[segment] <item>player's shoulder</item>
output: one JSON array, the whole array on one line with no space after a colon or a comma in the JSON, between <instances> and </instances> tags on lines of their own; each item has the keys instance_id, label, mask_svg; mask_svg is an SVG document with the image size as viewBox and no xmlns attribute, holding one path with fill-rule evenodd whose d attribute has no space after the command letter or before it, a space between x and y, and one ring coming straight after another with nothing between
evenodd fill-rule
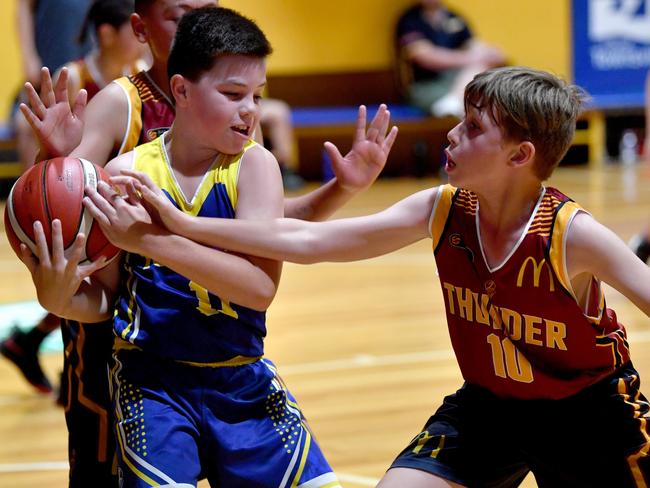
<instances>
[{"instance_id":1,"label":"player's shoulder","mask_svg":"<svg viewBox=\"0 0 650 488\"><path fill-rule=\"evenodd\" d=\"M108 173L112 176L119 175L121 170L126 169L133 169L133 165L135 156L135 151L133 150L119 155L108 162L105 168Z\"/></svg>"},{"instance_id":2,"label":"player's shoulder","mask_svg":"<svg viewBox=\"0 0 650 488\"><path fill-rule=\"evenodd\" d=\"M118 110L127 108L127 100L123 91L120 86L114 83L109 83L96 94L89 102L88 107L91 110L99 110L102 112L110 113Z\"/></svg>"}]
</instances>

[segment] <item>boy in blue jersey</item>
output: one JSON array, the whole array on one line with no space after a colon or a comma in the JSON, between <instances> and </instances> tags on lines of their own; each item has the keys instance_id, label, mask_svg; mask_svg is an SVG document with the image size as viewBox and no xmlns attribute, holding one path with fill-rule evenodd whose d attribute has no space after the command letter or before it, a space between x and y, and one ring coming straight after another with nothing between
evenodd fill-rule
<instances>
[{"instance_id":1,"label":"boy in blue jersey","mask_svg":"<svg viewBox=\"0 0 650 488\"><path fill-rule=\"evenodd\" d=\"M352 261L380 255L430 237L444 297L450 338L465 382L459 390L449 396L397 458L378 486L385 488L427 488L469 486L517 487L531 471L540 487L647 487L650 482L650 406L640 390L640 378L632 363L625 330L613 310L607 308L601 282L609 283L650 317L650 269L636 257L618 237L560 191L544 185L570 145L583 96L580 90L545 72L516 67L489 70L476 76L465 89L465 117L448 135L446 172L451 183L417 193L374 215L313 224L285 218L272 221L205 219L178 212L148 175L129 171L139 182L135 186L170 230L198 242L272 259L308 263L320 261ZM94 215L103 222L103 228L132 225L123 220L114 224L104 200L95 196ZM121 176L113 181L123 184L133 180Z\"/></svg>"},{"instance_id":2,"label":"boy in blue jersey","mask_svg":"<svg viewBox=\"0 0 650 488\"><path fill-rule=\"evenodd\" d=\"M126 184L123 196L114 194L99 203L103 214L129 225L109 235L126 251L122 259L98 270L102 263L79 267L79 254L84 238L79 236L69 257L63 255L59 222L54 223L52 252L48 250L40 223L35 224L40 248L34 257L23 247L23 258L33 275L42 306L63 318L94 323L114 315L115 347L112 387L120 472L125 486L195 486L199 478L206 475L212 486L244 487L293 486L335 487L340 486L308 428L296 402L284 386L271 362L262 358L266 310L275 295L281 269L279 261L229 254L170 233L150 219L131 226L135 215L147 217L146 209L138 204L133 185ZM126 168L146 172L184 212L197 216L229 218L268 219L283 215L282 181L277 163L270 153L250 139L259 119L259 101L266 82L265 59L272 49L255 23L230 10L219 8L200 8L186 14L180 22L168 64L171 91L176 103L176 118L168 133L111 161L106 168L113 175ZM366 134L364 110L355 141L357 155L365 161L384 162L396 134L396 128L385 138L389 118L384 106Z\"/></svg>"}]
</instances>

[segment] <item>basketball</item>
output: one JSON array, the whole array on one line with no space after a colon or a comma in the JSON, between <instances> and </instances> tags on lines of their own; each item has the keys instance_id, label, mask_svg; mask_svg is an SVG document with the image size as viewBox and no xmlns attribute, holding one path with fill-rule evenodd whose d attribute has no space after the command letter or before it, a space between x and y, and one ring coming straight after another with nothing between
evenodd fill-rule
<instances>
[{"instance_id":1,"label":"basketball","mask_svg":"<svg viewBox=\"0 0 650 488\"><path fill-rule=\"evenodd\" d=\"M38 163L25 172L14 184L7 200L4 216L5 231L11 246L16 254L20 257L20 242L26 244L34 254L36 247L32 222L39 220L42 224L49 248L51 249L51 237L52 221L58 218L61 222L64 250L69 251L78 233L86 234L85 254L79 264L86 264L104 256L108 261L120 251L109 242L98 225L83 205L84 187L88 185L96 188L99 180L107 181L109 176L103 169L84 159L68 157L58 157Z\"/></svg>"}]
</instances>

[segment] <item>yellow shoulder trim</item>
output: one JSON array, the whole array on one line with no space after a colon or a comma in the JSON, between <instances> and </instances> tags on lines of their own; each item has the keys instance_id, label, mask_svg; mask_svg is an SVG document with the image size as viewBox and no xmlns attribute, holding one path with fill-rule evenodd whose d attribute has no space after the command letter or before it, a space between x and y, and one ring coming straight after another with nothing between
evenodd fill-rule
<instances>
[{"instance_id":1,"label":"yellow shoulder trim","mask_svg":"<svg viewBox=\"0 0 650 488\"><path fill-rule=\"evenodd\" d=\"M551 246L549 250L549 255L550 263L556 275L559 279L563 287L573 295L573 291L567 269L566 260L566 245L567 231L573 219L579 211L584 211L580 205L571 201L567 201L557 212L553 226L551 238Z\"/></svg>"},{"instance_id":2,"label":"yellow shoulder trim","mask_svg":"<svg viewBox=\"0 0 650 488\"><path fill-rule=\"evenodd\" d=\"M450 209L452 205L453 199L457 189L449 184L438 186L437 196L433 205L429 223L430 234L432 238L432 246L434 250L436 249L445 227Z\"/></svg>"},{"instance_id":3,"label":"yellow shoulder trim","mask_svg":"<svg viewBox=\"0 0 650 488\"><path fill-rule=\"evenodd\" d=\"M129 151L136 147L139 141L142 128L141 111L142 113L142 102L137 89L132 83L128 77L122 77L112 81L122 88L127 99L128 107L127 123L122 143L119 150L118 155Z\"/></svg>"}]
</instances>

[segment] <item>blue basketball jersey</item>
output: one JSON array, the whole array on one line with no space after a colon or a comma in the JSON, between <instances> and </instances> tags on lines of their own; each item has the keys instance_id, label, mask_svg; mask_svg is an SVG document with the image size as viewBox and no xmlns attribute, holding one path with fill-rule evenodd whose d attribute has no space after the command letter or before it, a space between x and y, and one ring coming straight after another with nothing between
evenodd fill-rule
<instances>
[{"instance_id":1,"label":"blue basketball jersey","mask_svg":"<svg viewBox=\"0 0 650 488\"><path fill-rule=\"evenodd\" d=\"M263 339L266 335L265 314L221 299L198 284L146 257L128 252L123 261L123 278L114 319L114 328L118 338L117 347L137 347L164 358L199 364L226 363L235 365L263 355ZM234 218L237 201L237 180L243 155L257 143L250 141L239 155L219 155L190 200L183 193L176 180L166 152L163 137L135 148L133 169L147 173L179 210L195 216L227 218Z\"/></svg>"}]
</instances>

